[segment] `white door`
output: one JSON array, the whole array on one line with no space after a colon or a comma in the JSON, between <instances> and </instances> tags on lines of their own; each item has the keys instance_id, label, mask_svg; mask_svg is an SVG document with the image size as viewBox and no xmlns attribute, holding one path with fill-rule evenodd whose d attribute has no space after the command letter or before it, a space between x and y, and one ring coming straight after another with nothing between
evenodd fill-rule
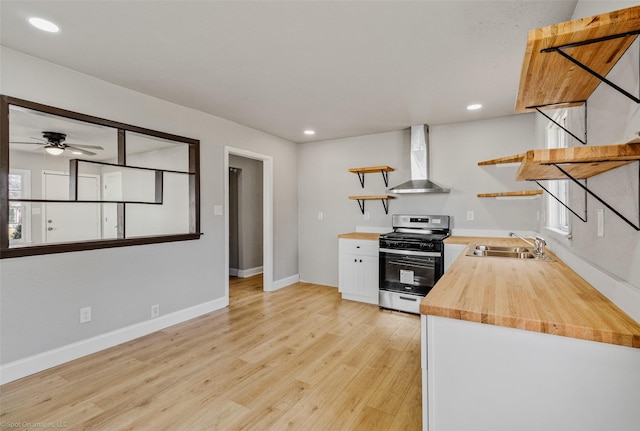
<instances>
[{"instance_id":1,"label":"white door","mask_svg":"<svg viewBox=\"0 0 640 431\"><path fill-rule=\"evenodd\" d=\"M103 200L108 201L122 201L122 172L110 172L103 174ZM103 206L103 224L103 238L118 238L118 204L114 203L105 203Z\"/></svg>"},{"instance_id":2,"label":"white door","mask_svg":"<svg viewBox=\"0 0 640 431\"><path fill-rule=\"evenodd\" d=\"M99 204L85 203L48 203L44 205L44 238L46 243L69 242L100 239L100 209ZM69 175L64 173L44 171L43 175L44 195L46 200L69 200ZM78 175L78 193L79 199L90 200L100 200L99 177L86 175Z\"/></svg>"}]
</instances>

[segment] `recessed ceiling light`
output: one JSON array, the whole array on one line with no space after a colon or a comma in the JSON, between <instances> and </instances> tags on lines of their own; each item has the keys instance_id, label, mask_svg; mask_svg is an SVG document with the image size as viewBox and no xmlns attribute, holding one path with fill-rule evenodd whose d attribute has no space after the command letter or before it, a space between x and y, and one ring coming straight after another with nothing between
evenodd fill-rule
<instances>
[{"instance_id":1,"label":"recessed ceiling light","mask_svg":"<svg viewBox=\"0 0 640 431\"><path fill-rule=\"evenodd\" d=\"M305 136L306 135L314 135L315 133L315 131L313 130L308 130L310 129L304 131Z\"/></svg>"},{"instance_id":2,"label":"recessed ceiling light","mask_svg":"<svg viewBox=\"0 0 640 431\"><path fill-rule=\"evenodd\" d=\"M466 109L469 110L477 110L482 108L482 105L480 104L470 104L472 105L468 105Z\"/></svg>"},{"instance_id":3,"label":"recessed ceiling light","mask_svg":"<svg viewBox=\"0 0 640 431\"><path fill-rule=\"evenodd\" d=\"M45 31L54 33L59 31L59 27L55 24L47 20L41 18L33 17L28 20L30 24L39 29Z\"/></svg>"}]
</instances>

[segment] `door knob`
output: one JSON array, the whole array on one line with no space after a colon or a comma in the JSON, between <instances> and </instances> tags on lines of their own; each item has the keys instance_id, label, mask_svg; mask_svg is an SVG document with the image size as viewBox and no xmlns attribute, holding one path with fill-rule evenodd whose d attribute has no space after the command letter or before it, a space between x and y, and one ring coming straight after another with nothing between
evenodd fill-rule
<instances>
[{"instance_id":1,"label":"door knob","mask_svg":"<svg viewBox=\"0 0 640 431\"><path fill-rule=\"evenodd\" d=\"M50 231L54 230L54 228L50 227L49 226L47 230Z\"/></svg>"}]
</instances>

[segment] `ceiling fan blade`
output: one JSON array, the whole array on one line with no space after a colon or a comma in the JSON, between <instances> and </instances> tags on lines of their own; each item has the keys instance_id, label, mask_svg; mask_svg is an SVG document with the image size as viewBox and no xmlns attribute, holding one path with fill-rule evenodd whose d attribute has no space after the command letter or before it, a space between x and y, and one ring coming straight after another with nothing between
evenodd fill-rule
<instances>
[{"instance_id":1,"label":"ceiling fan blade","mask_svg":"<svg viewBox=\"0 0 640 431\"><path fill-rule=\"evenodd\" d=\"M77 146L65 145L65 148L71 149L72 151L77 152L84 155L88 155L92 156L98 154L93 152L79 148L75 147Z\"/></svg>"},{"instance_id":2,"label":"ceiling fan blade","mask_svg":"<svg viewBox=\"0 0 640 431\"><path fill-rule=\"evenodd\" d=\"M10 144L21 144L38 145L46 145L46 143L32 142L13 141L12 142L11 140Z\"/></svg>"},{"instance_id":3,"label":"ceiling fan blade","mask_svg":"<svg viewBox=\"0 0 640 431\"><path fill-rule=\"evenodd\" d=\"M79 148L88 148L100 150L104 150L104 148L100 146L92 145L76 144L70 143L66 143L66 145L73 146Z\"/></svg>"}]
</instances>

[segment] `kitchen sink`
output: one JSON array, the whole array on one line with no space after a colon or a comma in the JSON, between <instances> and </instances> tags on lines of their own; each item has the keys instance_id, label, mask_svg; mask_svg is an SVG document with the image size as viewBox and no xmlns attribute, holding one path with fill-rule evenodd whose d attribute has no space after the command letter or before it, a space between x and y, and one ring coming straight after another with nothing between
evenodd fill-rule
<instances>
[{"instance_id":1,"label":"kitchen sink","mask_svg":"<svg viewBox=\"0 0 640 431\"><path fill-rule=\"evenodd\" d=\"M467 254L467 256L488 257L517 258L515 259L536 259L533 248L521 246L500 246L478 245L474 245ZM542 260L552 260L546 257L545 256Z\"/></svg>"}]
</instances>

